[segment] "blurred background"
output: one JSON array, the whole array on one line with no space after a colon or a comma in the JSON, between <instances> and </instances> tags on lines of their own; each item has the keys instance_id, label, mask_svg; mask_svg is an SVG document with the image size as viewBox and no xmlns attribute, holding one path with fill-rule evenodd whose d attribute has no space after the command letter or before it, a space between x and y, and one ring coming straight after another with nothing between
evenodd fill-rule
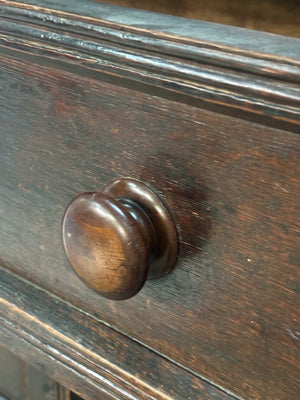
<instances>
[{"instance_id":1,"label":"blurred background","mask_svg":"<svg viewBox=\"0 0 300 400\"><path fill-rule=\"evenodd\" d=\"M279 34L297 37L300 37L300 0L201 0L104 0L103 2L169 14L189 18L199 19L212 22L258 30Z\"/></svg>"}]
</instances>

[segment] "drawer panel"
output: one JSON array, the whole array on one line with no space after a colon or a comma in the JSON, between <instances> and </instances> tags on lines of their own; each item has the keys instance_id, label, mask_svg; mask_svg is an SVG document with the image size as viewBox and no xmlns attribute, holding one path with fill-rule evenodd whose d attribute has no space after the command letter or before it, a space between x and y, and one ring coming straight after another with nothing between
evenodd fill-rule
<instances>
[{"instance_id":1,"label":"drawer panel","mask_svg":"<svg viewBox=\"0 0 300 400\"><path fill-rule=\"evenodd\" d=\"M73 74L65 70L37 65L12 58L2 58L1 86L0 187L0 253L1 265L17 273L167 357L238 395L259 399L294 399L299 387L299 193L299 135L278 130L108 83L99 74L98 79ZM173 211L179 230L181 246L179 259L175 270L165 278L147 283L140 293L130 300L117 302L104 299L88 289L75 275L64 254L61 236L61 223L66 206L75 195L88 191L100 191L111 179L129 176L148 183L162 196Z\"/></svg>"}]
</instances>

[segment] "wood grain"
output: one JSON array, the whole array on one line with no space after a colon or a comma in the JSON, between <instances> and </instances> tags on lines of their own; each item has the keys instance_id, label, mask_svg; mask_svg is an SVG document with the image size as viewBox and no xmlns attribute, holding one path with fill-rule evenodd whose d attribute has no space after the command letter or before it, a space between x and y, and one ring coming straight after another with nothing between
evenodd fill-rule
<instances>
[{"instance_id":1,"label":"wood grain","mask_svg":"<svg viewBox=\"0 0 300 400\"><path fill-rule=\"evenodd\" d=\"M299 390L299 147L299 135L211 112L94 79L51 67L43 67L8 57L2 58L1 101L0 170L1 222L0 243L1 264L78 307L93 318L104 322L184 368L243 398L294 400ZM148 283L137 296L120 304L102 299L84 286L70 268L64 254L60 234L61 222L65 207L77 193L99 190L107 182L122 175L129 176L149 183L166 201L173 211L180 230L181 251L178 265L174 272L162 280Z\"/></svg>"},{"instance_id":2,"label":"wood grain","mask_svg":"<svg viewBox=\"0 0 300 400\"><path fill-rule=\"evenodd\" d=\"M206 400L213 398L217 400L233 400L237 398L217 388L213 385L185 370L132 340L124 336L60 299L8 273L0 268L0 287L1 291L0 324L1 342L34 366L84 397L85 400L154 400L184 399L188 398Z\"/></svg>"},{"instance_id":3,"label":"wood grain","mask_svg":"<svg viewBox=\"0 0 300 400\"><path fill-rule=\"evenodd\" d=\"M75 1L71 8L54 0L48 1L31 1L32 5L0 0L0 44L4 52L8 49L21 50L20 57L24 57L24 52L37 58L36 63L43 63L43 60L65 62L67 70L82 68L82 74L103 72L109 75L112 83L117 83L116 78L121 79L120 85L124 85L125 78L129 87L163 97L171 97L177 101L188 102L192 105L245 118L284 129L299 130L299 112L300 94L299 96L300 69L299 60L300 40L271 35L235 28L150 13L88 2L83 5L79 1Z\"/></svg>"}]
</instances>

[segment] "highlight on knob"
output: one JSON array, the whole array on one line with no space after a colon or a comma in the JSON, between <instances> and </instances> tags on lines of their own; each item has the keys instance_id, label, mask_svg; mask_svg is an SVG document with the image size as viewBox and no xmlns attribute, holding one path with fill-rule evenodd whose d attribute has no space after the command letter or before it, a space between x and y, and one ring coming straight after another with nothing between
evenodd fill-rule
<instances>
[{"instance_id":1,"label":"highlight on knob","mask_svg":"<svg viewBox=\"0 0 300 400\"><path fill-rule=\"evenodd\" d=\"M100 192L86 192L75 197L67 207L63 220L62 232L64 248L68 259L75 272L88 287L109 299L120 300L128 299L138 293L147 279L159 278L171 271L176 262L178 250L178 237L174 220L165 202L147 185L139 181L129 178L121 178L111 182Z\"/></svg>"}]
</instances>

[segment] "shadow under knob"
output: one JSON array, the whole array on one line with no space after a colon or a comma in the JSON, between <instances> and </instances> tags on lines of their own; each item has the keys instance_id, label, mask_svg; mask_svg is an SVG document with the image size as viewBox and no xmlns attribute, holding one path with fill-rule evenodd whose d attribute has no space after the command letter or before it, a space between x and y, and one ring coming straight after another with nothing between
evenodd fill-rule
<instances>
[{"instance_id":1,"label":"shadow under knob","mask_svg":"<svg viewBox=\"0 0 300 400\"><path fill-rule=\"evenodd\" d=\"M169 272L175 265L178 249L178 237L174 221L166 205L152 189L139 181L127 178L122 178L109 183L101 193L91 192L81 194L74 198L67 208L64 216L62 232L65 251L72 267L81 280L90 288L107 298L117 300L127 299L135 295L143 286L147 278L158 278Z\"/></svg>"}]
</instances>

